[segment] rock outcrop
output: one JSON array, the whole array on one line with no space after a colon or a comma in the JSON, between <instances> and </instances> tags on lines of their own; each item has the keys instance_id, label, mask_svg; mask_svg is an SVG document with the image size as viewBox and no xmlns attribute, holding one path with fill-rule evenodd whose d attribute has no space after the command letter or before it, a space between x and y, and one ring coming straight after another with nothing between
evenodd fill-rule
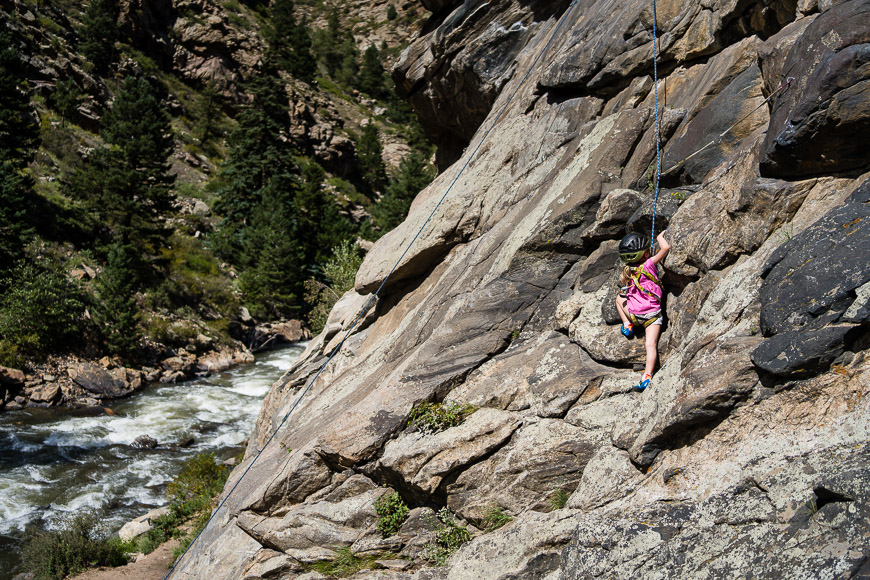
<instances>
[{"instance_id":1,"label":"rock outcrop","mask_svg":"<svg viewBox=\"0 0 870 580\"><path fill-rule=\"evenodd\" d=\"M392 553L414 563L358 573L369 579L455 579L698 577L853 577L867 574L870 346L868 180L866 89L867 0L679 3L659 1L654 39L652 4L630 0L583 0L547 3L424 2L435 14L393 73L441 145L445 170L415 201L405 222L379 240L363 262L354 287L330 316L329 334L313 339L303 357L270 389L244 459L230 477L223 507L174 573L216 578L319 577L310 564L337 558L342 548L364 554ZM673 250L666 260L666 323L659 342L660 366L646 392L631 392L644 362L643 339L625 340L615 329L616 243L629 229L648 233L654 219L657 232L667 227ZM474 537L436 569L432 549L444 508ZM400 532L384 538L377 530L375 503L393 489L414 509ZM448 402L447 408L477 409L461 423L435 433L414 426L422 402ZM656 134L653 42L657 42L664 188L653 201ZM372 311L347 335L351 322L379 287ZM513 519L493 532L486 522L493 509Z\"/></svg>"}]
</instances>

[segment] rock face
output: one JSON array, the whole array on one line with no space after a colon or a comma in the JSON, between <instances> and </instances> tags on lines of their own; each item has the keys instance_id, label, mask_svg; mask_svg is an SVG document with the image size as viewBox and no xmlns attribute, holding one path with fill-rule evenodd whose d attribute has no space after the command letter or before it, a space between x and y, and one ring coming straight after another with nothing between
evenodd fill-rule
<instances>
[{"instance_id":1,"label":"rock face","mask_svg":"<svg viewBox=\"0 0 870 580\"><path fill-rule=\"evenodd\" d=\"M338 558L340 549L377 556L390 551L413 565L361 572L360 579L446 579L705 577L759 576L854 577L867 574L870 346L870 271L868 265L870 178L860 146L869 117L862 101L867 2L658 2L659 98L664 187L653 200L656 128L651 5L633 0L581 0L571 3L425 2L433 17L393 73L441 146L445 171L416 198L406 221L375 244L325 331L268 393L244 460L231 475L225 505L175 571L220 578L313 577L307 564ZM656 232L668 227L672 251L665 261L665 323L658 346L660 366L646 392L632 392L646 357L642 337L627 341L614 327L618 240L629 230L648 233L655 218ZM474 537L437 569L428 566L444 509ZM385 538L376 529L375 501L395 490L413 510L398 533ZM460 423L434 433L413 426L422 401L475 410ZM513 518L505 527L486 532L492 510ZM352 322L380 286L373 308L345 338Z\"/></svg>"}]
</instances>

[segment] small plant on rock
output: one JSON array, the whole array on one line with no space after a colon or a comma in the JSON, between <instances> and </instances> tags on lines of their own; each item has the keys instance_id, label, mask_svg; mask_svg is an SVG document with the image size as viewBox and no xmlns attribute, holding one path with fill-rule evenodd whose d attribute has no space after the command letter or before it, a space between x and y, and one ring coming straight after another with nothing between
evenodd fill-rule
<instances>
[{"instance_id":1,"label":"small plant on rock","mask_svg":"<svg viewBox=\"0 0 870 580\"><path fill-rule=\"evenodd\" d=\"M361 557L353 553L350 547L342 547L335 550L337 555L335 559L327 561L321 561L306 565L305 568L332 577L347 577L353 575L362 570L367 570L377 568L376 560L381 559L389 559L389 556L379 555Z\"/></svg>"},{"instance_id":2,"label":"small plant on rock","mask_svg":"<svg viewBox=\"0 0 870 580\"><path fill-rule=\"evenodd\" d=\"M547 504L551 511L555 511L564 508L568 501L568 493L563 489L558 489L551 493L547 500Z\"/></svg>"},{"instance_id":3,"label":"small plant on rock","mask_svg":"<svg viewBox=\"0 0 870 580\"><path fill-rule=\"evenodd\" d=\"M375 503L375 510L378 516L376 527L382 534L385 538L397 533L400 528L407 518L409 513L409 509L397 492L393 492L380 497Z\"/></svg>"},{"instance_id":4,"label":"small plant on rock","mask_svg":"<svg viewBox=\"0 0 870 580\"><path fill-rule=\"evenodd\" d=\"M505 525L513 519L504 509L497 505L493 505L488 508L485 516L481 523L483 529L489 532L493 531Z\"/></svg>"},{"instance_id":5,"label":"small plant on rock","mask_svg":"<svg viewBox=\"0 0 870 580\"><path fill-rule=\"evenodd\" d=\"M409 425L429 434L433 434L458 425L466 418L476 411L476 406L454 402L437 403L423 402L412 410L409 416Z\"/></svg>"},{"instance_id":6,"label":"small plant on rock","mask_svg":"<svg viewBox=\"0 0 870 580\"><path fill-rule=\"evenodd\" d=\"M437 521L432 522L435 527L435 539L424 547L423 557L439 567L444 566L449 558L458 548L472 539L471 533L466 528L459 525L450 511L445 506L437 513Z\"/></svg>"}]
</instances>

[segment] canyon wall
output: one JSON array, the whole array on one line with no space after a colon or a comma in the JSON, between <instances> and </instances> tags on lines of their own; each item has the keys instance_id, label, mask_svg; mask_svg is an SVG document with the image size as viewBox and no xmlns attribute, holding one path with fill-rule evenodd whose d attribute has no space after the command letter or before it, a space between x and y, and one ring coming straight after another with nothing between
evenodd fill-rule
<instances>
[{"instance_id":1,"label":"canyon wall","mask_svg":"<svg viewBox=\"0 0 870 580\"><path fill-rule=\"evenodd\" d=\"M173 574L177 578L321 578L310 564L335 559L340 548L382 556L380 567L354 577L388 579L482 579L628 577L851 577L869 573L870 489L868 482L870 299L870 132L870 0L658 1L653 37L653 3L624 0L427 2L432 19L396 65L392 75L440 145L441 175L416 198L407 220L376 243L323 332L268 394L246 456L227 484L235 490ZM659 345L661 366L644 392L632 392L644 360L643 337L627 340L616 330L617 243L628 230L649 234L654 214L656 232L667 228L672 249L665 261L666 321ZM474 535L439 568L425 559L436 513L446 507ZM476 409L461 424L436 433L408 421L413 409L428 400ZM400 531L385 538L376 528L375 501L393 490L413 509ZM656 100L660 109L663 186L655 198ZM483 521L494 507L513 520L489 533ZM347 334L359 311L380 288L372 307ZM314 374L338 345L339 350L309 387ZM658 54L658 86L653 83L654 52Z\"/></svg>"}]
</instances>

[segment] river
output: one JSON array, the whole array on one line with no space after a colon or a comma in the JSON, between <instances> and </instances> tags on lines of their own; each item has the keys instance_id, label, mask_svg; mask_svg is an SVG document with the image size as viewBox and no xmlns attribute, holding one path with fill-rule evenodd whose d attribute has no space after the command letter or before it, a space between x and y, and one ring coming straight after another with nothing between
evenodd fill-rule
<instances>
[{"instance_id":1,"label":"river","mask_svg":"<svg viewBox=\"0 0 870 580\"><path fill-rule=\"evenodd\" d=\"M0 414L0 580L8 580L19 572L19 550L26 527L35 525L51 529L67 514L81 510L98 510L109 530L116 531L126 522L166 503L165 486L178 473L181 463L197 453L212 452L222 461L240 453L258 415L263 399L269 388L300 355L305 345L294 346L261 354L254 363L241 366L219 375L172 385L153 385L130 397L107 405L115 414L94 414L93 410L47 409L28 409ZM130 445L142 434L158 440L156 449L136 449Z\"/></svg>"}]
</instances>

